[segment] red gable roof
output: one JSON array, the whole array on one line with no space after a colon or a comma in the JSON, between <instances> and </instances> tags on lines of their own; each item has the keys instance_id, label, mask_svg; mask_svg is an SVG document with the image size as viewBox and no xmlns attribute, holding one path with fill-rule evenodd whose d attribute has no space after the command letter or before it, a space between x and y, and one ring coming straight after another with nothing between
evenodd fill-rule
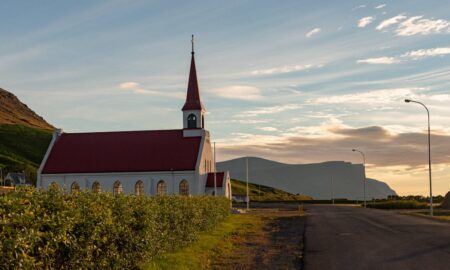
<instances>
[{"instance_id":1,"label":"red gable roof","mask_svg":"<svg viewBox=\"0 0 450 270\"><path fill-rule=\"evenodd\" d=\"M63 133L58 139L54 145L43 169L43 174L76 173L132 172L157 171L170 171L195 170L199 150L201 141L201 137L183 137L183 130L161 130L159 131L102 132L96 133Z\"/></svg>"},{"instance_id":2,"label":"red gable roof","mask_svg":"<svg viewBox=\"0 0 450 270\"><path fill-rule=\"evenodd\" d=\"M218 187L222 187L223 185L224 176L224 172L216 172L216 186ZM214 173L208 173L206 187L214 187Z\"/></svg>"},{"instance_id":3,"label":"red gable roof","mask_svg":"<svg viewBox=\"0 0 450 270\"><path fill-rule=\"evenodd\" d=\"M182 111L187 110L204 110L204 108L200 98L198 83L195 64L194 56L194 52L192 52L192 54L190 70L188 86L186 100L184 105L182 109Z\"/></svg>"}]
</instances>

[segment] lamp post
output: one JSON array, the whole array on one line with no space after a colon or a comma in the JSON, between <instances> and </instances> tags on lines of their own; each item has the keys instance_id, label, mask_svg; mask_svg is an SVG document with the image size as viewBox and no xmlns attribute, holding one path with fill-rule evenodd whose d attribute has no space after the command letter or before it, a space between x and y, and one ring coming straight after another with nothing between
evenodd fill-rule
<instances>
[{"instance_id":1,"label":"lamp post","mask_svg":"<svg viewBox=\"0 0 450 270\"><path fill-rule=\"evenodd\" d=\"M217 196L217 181L216 177L217 179L216 172L217 171L216 164L216 144L214 141L214 196Z\"/></svg>"},{"instance_id":2,"label":"lamp post","mask_svg":"<svg viewBox=\"0 0 450 270\"><path fill-rule=\"evenodd\" d=\"M363 181L363 190L364 204L364 208L366 208L366 182L365 165L365 156L363 152L359 150L355 149L352 149L353 152L358 152L362 155L363 159L364 178Z\"/></svg>"},{"instance_id":3,"label":"lamp post","mask_svg":"<svg viewBox=\"0 0 450 270\"><path fill-rule=\"evenodd\" d=\"M433 205L432 186L432 177L431 158L431 143L430 124L430 116L429 109L423 103L409 99L405 99L405 102L408 103L416 103L421 105L425 108L427 112L428 122L428 151L429 171L429 182L430 202L430 216L433 216Z\"/></svg>"}]
</instances>

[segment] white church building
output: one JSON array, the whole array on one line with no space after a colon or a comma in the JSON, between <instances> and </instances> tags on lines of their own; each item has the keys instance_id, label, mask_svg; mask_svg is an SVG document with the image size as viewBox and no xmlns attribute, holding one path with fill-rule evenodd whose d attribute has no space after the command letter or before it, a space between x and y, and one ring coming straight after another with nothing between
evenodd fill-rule
<instances>
[{"instance_id":1,"label":"white church building","mask_svg":"<svg viewBox=\"0 0 450 270\"><path fill-rule=\"evenodd\" d=\"M72 192L84 189L96 192L104 191L115 193L156 195L169 194L194 195L215 194L231 198L231 186L228 172L216 172L209 133L205 128L205 109L200 98L193 49L191 62L186 101L182 109L183 129L163 130L75 133L65 133L60 130L55 131L48 149L38 171L38 177L37 186L44 189L54 186Z\"/></svg>"}]
</instances>

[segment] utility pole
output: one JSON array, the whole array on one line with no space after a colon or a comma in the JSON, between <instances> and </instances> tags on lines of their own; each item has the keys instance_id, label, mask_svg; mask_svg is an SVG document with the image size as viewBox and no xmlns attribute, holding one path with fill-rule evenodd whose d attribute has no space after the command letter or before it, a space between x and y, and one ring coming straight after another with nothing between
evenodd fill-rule
<instances>
[{"instance_id":1,"label":"utility pole","mask_svg":"<svg viewBox=\"0 0 450 270\"><path fill-rule=\"evenodd\" d=\"M366 164L365 155L362 151L356 149L352 149L353 152L358 152L362 155L363 159L363 171L364 175L363 182L363 191L364 203L364 207L365 209L367 205L366 200L366 181L365 164Z\"/></svg>"},{"instance_id":2,"label":"utility pole","mask_svg":"<svg viewBox=\"0 0 450 270\"><path fill-rule=\"evenodd\" d=\"M334 185L333 176L331 176L331 186L332 198L332 202L333 206L335 204L334 195Z\"/></svg>"},{"instance_id":3,"label":"utility pole","mask_svg":"<svg viewBox=\"0 0 450 270\"><path fill-rule=\"evenodd\" d=\"M248 211L249 209L249 199L250 201L249 194L249 189L248 174L249 176L248 167L248 157L246 157L246 206Z\"/></svg>"},{"instance_id":4,"label":"utility pole","mask_svg":"<svg viewBox=\"0 0 450 270\"><path fill-rule=\"evenodd\" d=\"M216 171L217 171L216 166L216 142L214 142L214 196L217 196L217 188Z\"/></svg>"}]
</instances>

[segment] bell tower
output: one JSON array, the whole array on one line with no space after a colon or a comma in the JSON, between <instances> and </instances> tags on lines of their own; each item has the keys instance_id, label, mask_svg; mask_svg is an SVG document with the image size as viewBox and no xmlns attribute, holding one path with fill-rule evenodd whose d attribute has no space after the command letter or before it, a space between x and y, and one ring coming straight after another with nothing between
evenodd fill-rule
<instances>
[{"instance_id":1,"label":"bell tower","mask_svg":"<svg viewBox=\"0 0 450 270\"><path fill-rule=\"evenodd\" d=\"M183 115L183 129L204 129L205 125L204 118L205 113L205 109L201 101L200 97L197 77L195 64L194 53L194 37L192 34L192 41L191 39L192 46L191 57L191 61L188 85L187 92L186 100L184 105L182 109Z\"/></svg>"}]
</instances>

